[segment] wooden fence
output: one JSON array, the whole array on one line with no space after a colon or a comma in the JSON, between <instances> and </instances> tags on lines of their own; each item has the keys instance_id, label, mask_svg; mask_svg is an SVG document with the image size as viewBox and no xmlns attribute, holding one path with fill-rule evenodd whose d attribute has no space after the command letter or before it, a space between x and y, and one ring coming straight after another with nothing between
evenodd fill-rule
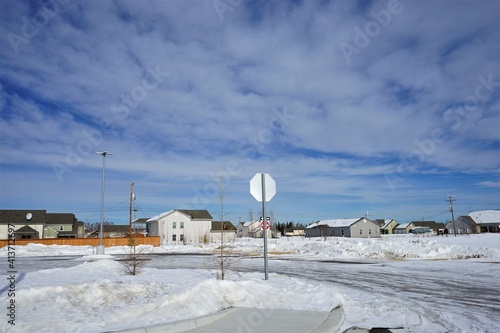
<instances>
[{"instance_id":1,"label":"wooden fence","mask_svg":"<svg viewBox=\"0 0 500 333\"><path fill-rule=\"evenodd\" d=\"M15 245L26 245L32 243L48 245L60 245L83 246L89 245L92 246L99 246L99 238L54 238L52 239L37 239L15 240ZM119 238L103 238L103 244L105 247L116 246L128 246L129 242L129 238L125 237ZM151 236L149 237L139 237L135 238L136 244L139 245L145 244L147 245L160 246L160 236ZM9 240L0 240L0 248L9 245ZM12 241L10 244L13 245Z\"/></svg>"}]
</instances>

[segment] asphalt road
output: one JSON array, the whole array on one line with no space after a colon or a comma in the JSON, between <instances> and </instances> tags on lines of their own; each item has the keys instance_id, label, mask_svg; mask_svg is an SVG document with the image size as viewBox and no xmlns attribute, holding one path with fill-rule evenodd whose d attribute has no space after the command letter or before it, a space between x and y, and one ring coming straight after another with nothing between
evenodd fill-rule
<instances>
[{"instance_id":1,"label":"asphalt road","mask_svg":"<svg viewBox=\"0 0 500 333\"><path fill-rule=\"evenodd\" d=\"M417 260L399 261L358 261L354 262L306 260L305 259L269 259L269 273L275 273L315 280L345 288L349 288L375 295L392 296L430 309L455 312L475 322L481 322L481 317L500 318L500 289L498 285L500 274L500 264L475 261L442 261L438 264L434 261ZM145 267L165 269L191 268L204 269L216 266L216 262L211 255L161 254L151 256ZM23 273L44 269L68 267L81 264L80 256L59 256L55 257L18 257L18 265ZM231 269L228 274L243 272L263 272L263 258L238 257L231 260Z\"/></svg>"}]
</instances>

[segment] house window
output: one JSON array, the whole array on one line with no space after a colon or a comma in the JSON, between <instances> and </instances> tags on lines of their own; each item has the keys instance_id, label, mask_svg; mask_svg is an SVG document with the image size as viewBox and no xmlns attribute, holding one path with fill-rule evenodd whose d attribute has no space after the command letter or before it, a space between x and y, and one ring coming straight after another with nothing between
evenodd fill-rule
<instances>
[{"instance_id":1,"label":"house window","mask_svg":"<svg viewBox=\"0 0 500 333\"><path fill-rule=\"evenodd\" d=\"M362 231L364 230L360 229L360 235L364 234L363 233Z\"/></svg>"},{"instance_id":2,"label":"house window","mask_svg":"<svg viewBox=\"0 0 500 333\"><path fill-rule=\"evenodd\" d=\"M174 230L175 228L176 230L176 227L177 223L175 222L174 221L172 226Z\"/></svg>"},{"instance_id":3,"label":"house window","mask_svg":"<svg viewBox=\"0 0 500 333\"><path fill-rule=\"evenodd\" d=\"M180 229L184 229L184 222L180 222Z\"/></svg>"},{"instance_id":4,"label":"house window","mask_svg":"<svg viewBox=\"0 0 500 333\"><path fill-rule=\"evenodd\" d=\"M369 229L369 233L371 236L372 232L371 229Z\"/></svg>"},{"instance_id":5,"label":"house window","mask_svg":"<svg viewBox=\"0 0 500 333\"><path fill-rule=\"evenodd\" d=\"M63 225L62 227L61 225L59 228L59 231L63 231L64 229Z\"/></svg>"},{"instance_id":6,"label":"house window","mask_svg":"<svg viewBox=\"0 0 500 333\"><path fill-rule=\"evenodd\" d=\"M180 237L180 242L183 242L184 240L184 234L181 234Z\"/></svg>"},{"instance_id":7,"label":"house window","mask_svg":"<svg viewBox=\"0 0 500 333\"><path fill-rule=\"evenodd\" d=\"M174 235L176 234L172 235L172 241L175 242L176 240L176 235ZM174 221L174 223L175 223L175 222Z\"/></svg>"},{"instance_id":8,"label":"house window","mask_svg":"<svg viewBox=\"0 0 500 333\"><path fill-rule=\"evenodd\" d=\"M342 228L341 233L341 235L344 236L344 230Z\"/></svg>"},{"instance_id":9,"label":"house window","mask_svg":"<svg viewBox=\"0 0 500 333\"><path fill-rule=\"evenodd\" d=\"M23 235L22 234L21 239L31 239L31 235Z\"/></svg>"}]
</instances>

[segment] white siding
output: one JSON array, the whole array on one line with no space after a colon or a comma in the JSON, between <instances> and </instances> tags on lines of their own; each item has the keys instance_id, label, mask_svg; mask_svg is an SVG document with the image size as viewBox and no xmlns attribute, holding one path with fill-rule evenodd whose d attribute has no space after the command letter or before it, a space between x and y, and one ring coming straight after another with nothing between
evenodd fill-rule
<instances>
[{"instance_id":1,"label":"white siding","mask_svg":"<svg viewBox=\"0 0 500 333\"><path fill-rule=\"evenodd\" d=\"M158 236L160 236L161 245L174 244L182 244L183 241L187 243L199 243L205 240L210 241L210 232L212 221L210 220L193 220L188 216L178 211L173 211L168 214L163 216L158 219ZM183 228L180 227L183 223ZM184 240L180 241L182 237ZM173 239L175 234L175 240Z\"/></svg>"}]
</instances>

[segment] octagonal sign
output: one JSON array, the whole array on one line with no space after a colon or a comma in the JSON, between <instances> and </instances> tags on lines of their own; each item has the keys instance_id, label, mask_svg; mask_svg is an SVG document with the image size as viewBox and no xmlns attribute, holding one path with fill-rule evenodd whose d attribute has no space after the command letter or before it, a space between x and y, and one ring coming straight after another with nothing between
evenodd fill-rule
<instances>
[{"instance_id":1,"label":"octagonal sign","mask_svg":"<svg viewBox=\"0 0 500 333\"><path fill-rule=\"evenodd\" d=\"M262 202L262 175L264 175L265 201L268 202L273 198L276 193L276 183L270 175L266 173L258 173L250 180L250 192L257 201Z\"/></svg>"}]
</instances>

